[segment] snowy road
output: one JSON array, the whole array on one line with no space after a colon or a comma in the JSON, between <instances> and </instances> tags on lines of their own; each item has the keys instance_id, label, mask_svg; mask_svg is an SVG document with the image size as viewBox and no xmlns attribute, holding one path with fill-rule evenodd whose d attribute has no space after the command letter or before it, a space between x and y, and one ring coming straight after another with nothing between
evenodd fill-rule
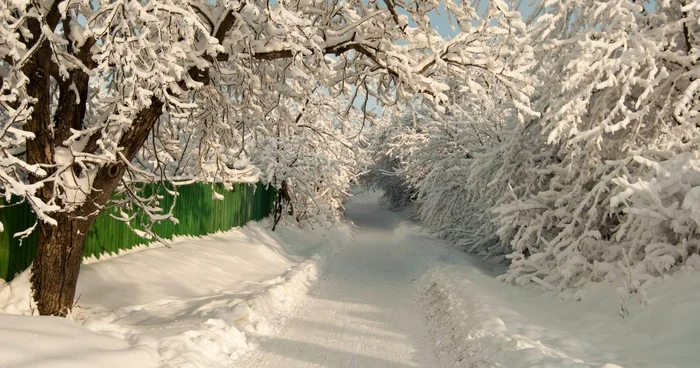
<instances>
[{"instance_id":1,"label":"snowy road","mask_svg":"<svg viewBox=\"0 0 700 368\"><path fill-rule=\"evenodd\" d=\"M330 368L353 367L377 367L388 368L411 367L438 367L439 363L433 352L433 344L430 339L425 317L414 300L415 289L413 284L424 259L417 251L420 244L414 241L403 242L404 238L394 230L399 218L395 214L379 210L375 205L365 205L361 202L348 209L348 215L359 227L353 242L344 247L333 259L323 280L308 301L293 319L288 322L283 333L264 342L254 357L246 363L245 367L326 367Z\"/></svg>"}]
</instances>

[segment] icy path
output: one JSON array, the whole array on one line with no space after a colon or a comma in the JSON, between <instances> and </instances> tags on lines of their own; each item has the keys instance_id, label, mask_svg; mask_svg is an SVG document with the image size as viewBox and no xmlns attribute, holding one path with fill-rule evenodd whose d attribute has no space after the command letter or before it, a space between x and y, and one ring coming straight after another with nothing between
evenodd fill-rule
<instances>
[{"instance_id":1,"label":"icy path","mask_svg":"<svg viewBox=\"0 0 700 368\"><path fill-rule=\"evenodd\" d=\"M256 355L244 366L249 367L325 367L329 368L352 367L377 367L388 368L411 367L438 367L439 363L433 352L434 345L430 339L425 317L414 300L416 290L413 284L426 259L417 252L420 245L413 241L403 242L404 238L394 232L398 219L396 214L379 210L375 204L354 202L348 210L348 215L359 227L354 240L340 251L329 266L325 277L309 300L293 319L289 321L284 332L278 336L264 341Z\"/></svg>"}]
</instances>

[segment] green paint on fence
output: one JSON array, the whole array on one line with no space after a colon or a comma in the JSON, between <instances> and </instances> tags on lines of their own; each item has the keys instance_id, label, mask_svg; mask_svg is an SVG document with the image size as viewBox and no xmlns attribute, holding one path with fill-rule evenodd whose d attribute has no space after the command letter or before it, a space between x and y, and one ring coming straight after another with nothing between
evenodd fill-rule
<instances>
[{"instance_id":1,"label":"green paint on fence","mask_svg":"<svg viewBox=\"0 0 700 368\"><path fill-rule=\"evenodd\" d=\"M276 193L275 189L261 184L235 184L232 190L226 190L222 184L204 184L199 183L177 187L178 198L172 213L179 220L177 224L168 219L154 225L154 232L163 238L168 239L178 235L200 236L245 225L248 221L257 221L266 217L271 213ZM37 231L21 241L13 236L17 233L23 231L34 225L36 218L27 203L21 203L0 209L0 219L5 229L0 234L0 278L9 281L18 273L26 269L31 263L35 255L38 238ZM122 249L129 249L137 245L153 242L136 235L128 226L141 230L144 213L139 213L129 224L112 218L110 214L119 217L117 209L108 209L99 215L86 238L83 251L84 257L115 253ZM162 186L156 187L151 186L145 190L156 193L162 197L161 202L162 208L169 209L175 199ZM213 190L224 196L223 200L214 199ZM0 198L0 205L4 203Z\"/></svg>"}]
</instances>

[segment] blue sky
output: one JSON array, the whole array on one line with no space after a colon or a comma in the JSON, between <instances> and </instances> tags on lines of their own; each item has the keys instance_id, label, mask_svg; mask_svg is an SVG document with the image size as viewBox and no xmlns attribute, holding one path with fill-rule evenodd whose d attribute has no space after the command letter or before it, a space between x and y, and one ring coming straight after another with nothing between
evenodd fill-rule
<instances>
[{"instance_id":1,"label":"blue sky","mask_svg":"<svg viewBox=\"0 0 700 368\"><path fill-rule=\"evenodd\" d=\"M429 14L432 26L443 36L452 36L456 34L456 32L452 30L447 16L444 10L444 7L441 3L440 8L440 15L436 12ZM519 9L524 19L526 19L530 16L534 9L533 3L537 0L523 0ZM480 14L484 12L488 4L488 0L481 0L479 6L478 10Z\"/></svg>"},{"instance_id":2,"label":"blue sky","mask_svg":"<svg viewBox=\"0 0 700 368\"><path fill-rule=\"evenodd\" d=\"M444 10L444 6L440 4L440 15L435 12L428 14L431 20L431 24L444 36L453 36L457 33L451 30L449 22ZM523 17L525 19L529 18L535 7L538 0L521 0L521 3L518 9ZM648 12L654 12L656 7L656 0L644 0L643 5ZM478 8L480 15L485 10L489 0L480 0L479 9Z\"/></svg>"}]
</instances>

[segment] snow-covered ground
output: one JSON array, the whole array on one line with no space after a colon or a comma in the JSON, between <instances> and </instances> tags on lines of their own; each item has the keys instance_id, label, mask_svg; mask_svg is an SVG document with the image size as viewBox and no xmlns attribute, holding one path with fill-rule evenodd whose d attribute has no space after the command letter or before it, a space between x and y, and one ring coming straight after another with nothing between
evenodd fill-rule
<instances>
[{"instance_id":1,"label":"snow-covered ground","mask_svg":"<svg viewBox=\"0 0 700 368\"><path fill-rule=\"evenodd\" d=\"M121 368L130 367L157 367L159 362L158 352L147 346L131 346L129 342L110 336L96 333L70 320L61 318L2 314L0 318L0 367L17 368L25 367L38 368L84 368L107 367Z\"/></svg>"},{"instance_id":2,"label":"snow-covered ground","mask_svg":"<svg viewBox=\"0 0 700 368\"><path fill-rule=\"evenodd\" d=\"M425 259L432 265L418 284L418 298L429 320L431 332L444 365L450 367L552 367L595 367L612 368L621 367L688 368L700 366L700 351L695 347L700 338L700 273L688 266L664 283L648 290L648 303L646 307L637 300L628 300L629 315L622 319L620 312L620 300L616 289L621 283L606 283L590 284L576 296L582 300L572 300L571 295L562 295L532 287L512 286L497 280L496 276L503 271L505 266L485 263L439 240L434 240L427 249L423 249ZM403 229L417 239L423 239L414 225Z\"/></svg>"},{"instance_id":3,"label":"snow-covered ground","mask_svg":"<svg viewBox=\"0 0 700 368\"><path fill-rule=\"evenodd\" d=\"M472 258L455 250L445 249L436 266L421 279L420 298L429 317L433 335L438 341L443 360L453 366L464 367L636 367L700 367L700 351L694 346L700 338L700 273L678 274L664 284L649 291L647 308L636 302L630 302L631 312L625 319L620 317L620 306L614 284L589 284L582 301L565 301L553 293L532 288L509 286L495 279L493 274Z\"/></svg>"},{"instance_id":4,"label":"snow-covered ground","mask_svg":"<svg viewBox=\"0 0 700 368\"><path fill-rule=\"evenodd\" d=\"M211 367L226 365L256 349L260 337L271 335L298 306L317 279L327 259L336 246L347 240L350 234L346 229L338 228L330 232L280 228L275 234L260 224L251 224L242 228L197 239L178 238L169 249L162 246L143 248L117 257L87 261L82 268L77 294L79 298L72 317L75 322L57 318L10 315L33 313L29 295L29 276L26 272L8 285L0 286L0 314L0 339L0 367Z\"/></svg>"},{"instance_id":5,"label":"snow-covered ground","mask_svg":"<svg viewBox=\"0 0 700 368\"><path fill-rule=\"evenodd\" d=\"M514 287L496 280L500 265L486 264L423 232L420 225L399 214L382 210L376 205L377 193L358 195L347 207L348 218L354 223L356 236L349 242L349 230L307 231L284 228L274 234L257 224L200 239L178 239L171 249L155 247L84 265L79 286L80 299L72 321L56 318L10 315L31 313L26 273L0 289L0 322L0 367L289 367L663 367L698 367L700 352L694 346L700 338L700 275L691 268L694 262L660 286L648 290L648 306L629 302L629 316L621 319L615 284L590 284L579 301L565 300L550 292L530 287ZM310 289L320 277L318 288Z\"/></svg>"},{"instance_id":6,"label":"snow-covered ground","mask_svg":"<svg viewBox=\"0 0 700 368\"><path fill-rule=\"evenodd\" d=\"M424 270L426 257L417 250L424 244L419 241L406 241L405 235L394 231L404 222L399 215L377 208L376 196L361 195L347 206L347 215L359 228L352 242L333 258L321 283L296 316L290 320L284 333L265 340L253 358L243 366L278 368L286 367L373 368L433 367L439 366L424 315L414 300L416 279ZM423 236L423 240L433 241L429 236Z\"/></svg>"},{"instance_id":7,"label":"snow-covered ground","mask_svg":"<svg viewBox=\"0 0 700 368\"><path fill-rule=\"evenodd\" d=\"M334 260L315 295L289 323L284 333L264 341L247 367L511 367L676 367L699 367L700 353L693 345L700 339L700 275L688 267L664 284L648 290L649 304L645 307L635 301L628 301L630 315L621 319L616 283L591 284L578 296L583 300L573 301L570 295L560 295L533 287L511 286L495 279L505 266L481 261L423 232L420 225L393 213L376 208L376 195L361 194L348 207L349 218L359 226L358 235ZM411 287L417 300L412 301L405 294ZM426 317L431 341L426 339ZM433 359L433 352L437 353L439 360ZM415 313L416 309L422 309L421 315Z\"/></svg>"}]
</instances>

